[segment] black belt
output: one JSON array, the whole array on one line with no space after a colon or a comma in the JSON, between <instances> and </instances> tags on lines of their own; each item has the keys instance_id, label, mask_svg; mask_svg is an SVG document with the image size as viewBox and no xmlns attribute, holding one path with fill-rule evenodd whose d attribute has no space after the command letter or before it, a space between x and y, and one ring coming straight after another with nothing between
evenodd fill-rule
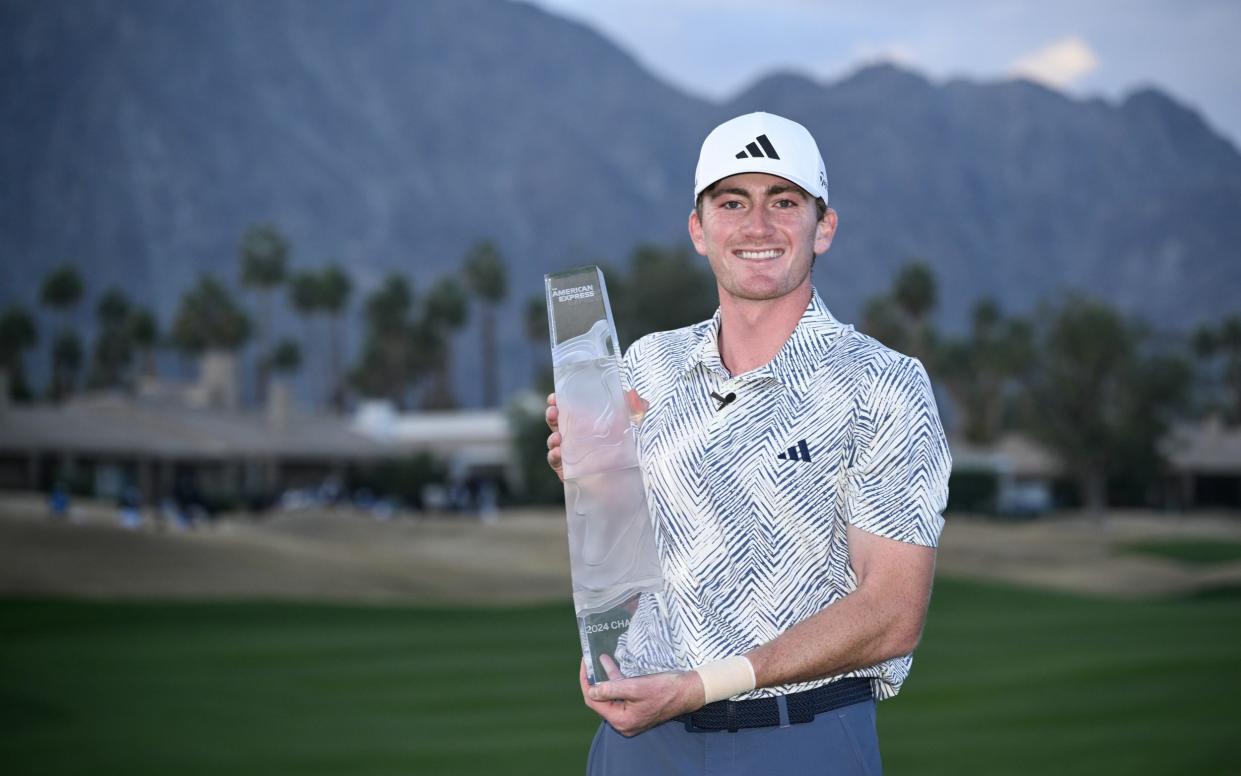
<instances>
[{"instance_id":1,"label":"black belt","mask_svg":"<svg viewBox=\"0 0 1241 776\"><path fill-rule=\"evenodd\" d=\"M779 699L772 696L741 701L724 700L705 705L697 711L675 718L685 723L687 731L724 730L735 732L740 729L782 725ZM787 722L793 724L811 722L817 714L873 699L871 679L858 677L838 680L814 689L782 696L787 708Z\"/></svg>"}]
</instances>

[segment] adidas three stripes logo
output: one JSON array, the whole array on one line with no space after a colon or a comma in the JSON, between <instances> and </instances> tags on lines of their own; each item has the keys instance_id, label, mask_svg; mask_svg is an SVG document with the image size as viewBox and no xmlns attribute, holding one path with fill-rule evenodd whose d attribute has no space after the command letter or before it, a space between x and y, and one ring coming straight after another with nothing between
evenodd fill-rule
<instances>
[{"instance_id":1,"label":"adidas three stripes logo","mask_svg":"<svg viewBox=\"0 0 1241 776\"><path fill-rule=\"evenodd\" d=\"M736 158L743 159L748 157L759 158L767 157L773 159L780 159L774 147L766 135L764 134L759 136L752 142L748 143L744 149L736 154Z\"/></svg>"},{"instance_id":2,"label":"adidas three stripes logo","mask_svg":"<svg viewBox=\"0 0 1241 776\"><path fill-rule=\"evenodd\" d=\"M803 439L798 442L796 446L789 448L786 453L779 453L777 459L796 461L811 462L811 458L807 440Z\"/></svg>"}]
</instances>

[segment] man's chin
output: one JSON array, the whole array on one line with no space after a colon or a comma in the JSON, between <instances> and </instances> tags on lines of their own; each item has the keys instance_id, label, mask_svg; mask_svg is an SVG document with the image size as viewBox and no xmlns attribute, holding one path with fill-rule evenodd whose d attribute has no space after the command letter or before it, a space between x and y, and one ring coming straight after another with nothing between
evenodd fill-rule
<instances>
[{"instance_id":1,"label":"man's chin","mask_svg":"<svg viewBox=\"0 0 1241 776\"><path fill-rule=\"evenodd\" d=\"M770 301L778 299L790 293L778 284L772 284L767 286L759 285L751 285L740 288L733 296L739 300L759 302L760 301Z\"/></svg>"},{"instance_id":2,"label":"man's chin","mask_svg":"<svg viewBox=\"0 0 1241 776\"><path fill-rule=\"evenodd\" d=\"M750 301L772 301L796 292L808 282L808 277L800 282L794 283L788 282L786 278L775 278L751 277L744 282L736 283L731 293L735 299Z\"/></svg>"}]
</instances>

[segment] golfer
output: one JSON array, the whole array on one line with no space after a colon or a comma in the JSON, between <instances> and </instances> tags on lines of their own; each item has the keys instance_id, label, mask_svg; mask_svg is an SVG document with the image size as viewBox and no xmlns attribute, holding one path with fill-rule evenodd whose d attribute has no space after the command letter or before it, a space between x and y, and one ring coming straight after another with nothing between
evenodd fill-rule
<instances>
[{"instance_id":1,"label":"golfer","mask_svg":"<svg viewBox=\"0 0 1241 776\"><path fill-rule=\"evenodd\" d=\"M815 255L827 252L837 230L838 216L828 205L828 180L818 146L805 127L779 116L756 112L730 120L710 133L701 147L688 226L694 248L709 261L717 285L720 307L711 320L642 338L625 353L624 372L645 411L637 440L665 583L664 627L674 655L643 655L642 639L630 638L627 664L671 666L659 673L587 684L583 667L581 687L586 704L603 718L588 756L590 774L875 774L881 771L874 705L899 693L925 622L951 461L926 373L918 361L893 351L833 317L811 283ZM560 440L554 394L547 409L549 464L560 473Z\"/></svg>"}]
</instances>

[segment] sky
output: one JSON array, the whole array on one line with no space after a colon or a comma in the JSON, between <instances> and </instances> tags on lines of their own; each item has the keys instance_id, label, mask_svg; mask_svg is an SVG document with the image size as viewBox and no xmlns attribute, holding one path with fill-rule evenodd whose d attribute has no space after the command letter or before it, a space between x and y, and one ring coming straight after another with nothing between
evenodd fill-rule
<instances>
[{"instance_id":1,"label":"sky","mask_svg":"<svg viewBox=\"0 0 1241 776\"><path fill-rule=\"evenodd\" d=\"M773 70L795 71L827 83L875 61L893 61L938 81L961 77L987 82L1022 75L1077 97L1115 100L1138 88L1154 85L1200 113L1214 129L1241 147L1241 3L1237 0L956 0L891 0L872 3L801 0L635 0L626 3L603 0L521 0L590 26L623 47L648 70L685 91L712 99L727 98Z\"/></svg>"}]
</instances>

